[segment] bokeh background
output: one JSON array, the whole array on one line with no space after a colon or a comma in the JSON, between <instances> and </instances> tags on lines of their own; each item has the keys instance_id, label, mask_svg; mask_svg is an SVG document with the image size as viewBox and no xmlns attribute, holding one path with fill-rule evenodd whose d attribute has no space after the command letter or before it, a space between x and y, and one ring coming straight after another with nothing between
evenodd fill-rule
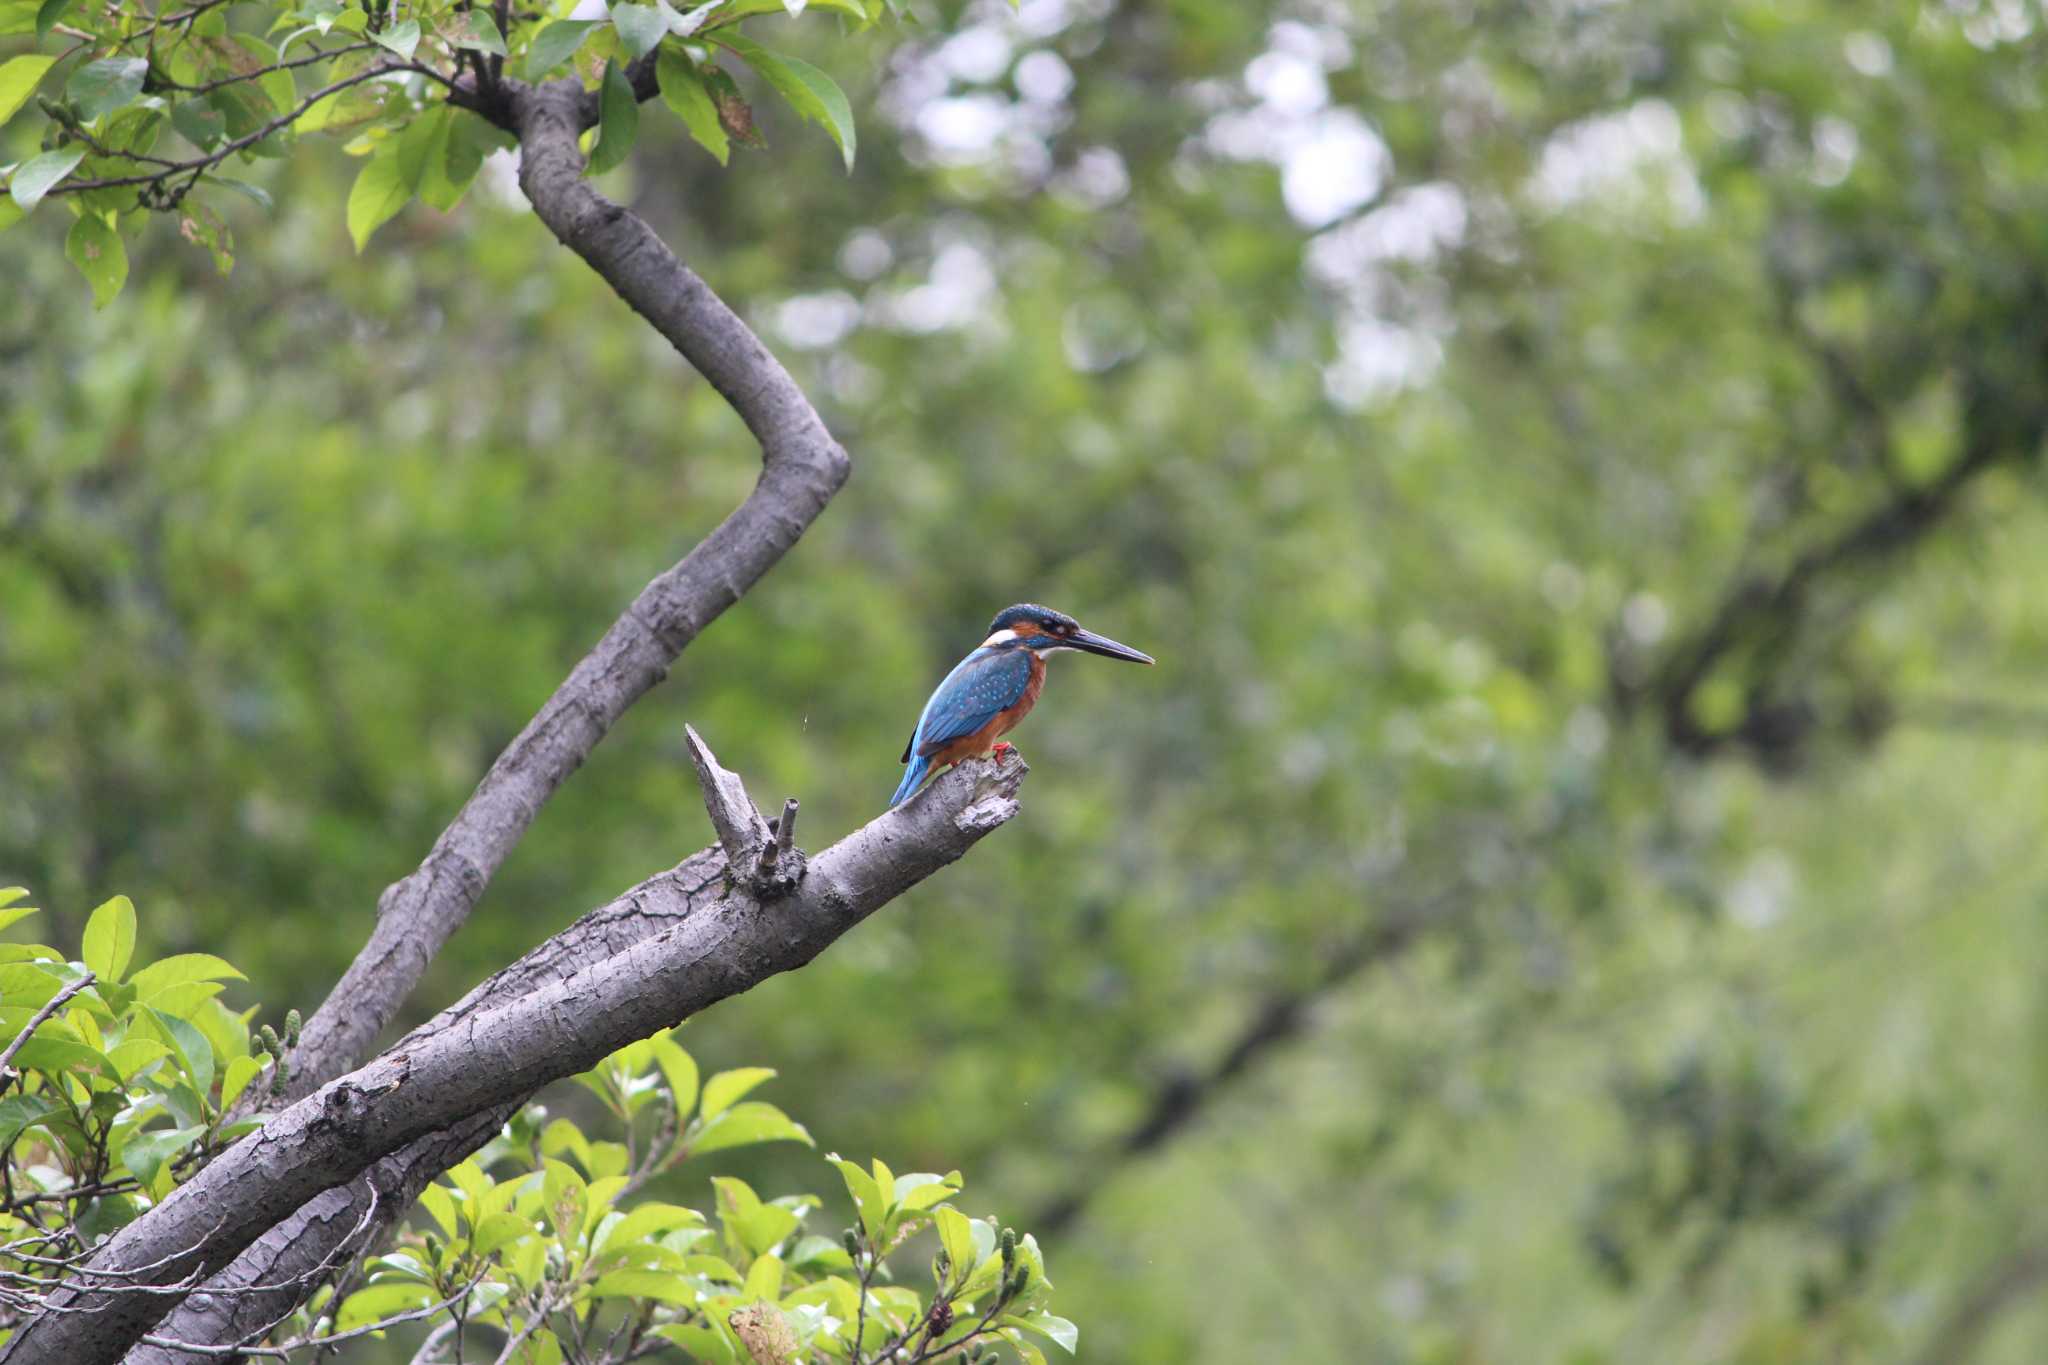
<instances>
[{"instance_id":1,"label":"bokeh background","mask_svg":"<svg viewBox=\"0 0 2048 1365\"><path fill-rule=\"evenodd\" d=\"M1033 767L1021 819L807 967L688 1025L704 1064L778 1067L770 1092L834 1150L969 1176L967 1207L1037 1230L1089 1362L2038 1361L2048 1357L2048 845L2048 505L2048 41L2035 3L1598 0L982 0L928 5L913 29L837 40L813 23L786 36L853 94L863 147L850 177L818 132L763 107L771 147L722 170L670 128L607 181L750 317L797 371L857 460L855 479L794 553L697 643L556 798L414 1001L423 1016L581 911L710 839L679 736L691 721L766 802L798 794L815 845L877 812L924 694L1005 603L1040 599L1159 656L1156 671L1065 658L1020 742ZM166 227L141 248L127 293L95 314L43 214L0 240L0 880L33 886L62 945L106 894L132 894L154 951L217 950L250 972L240 999L310 1009L491 758L632 593L745 494L758 456L731 413L522 209L505 173L448 218L415 206L355 256L340 212L354 162L313 149L266 174L278 207L232 209L239 261L229 279ZM733 1164L776 1188L825 1189L809 1153L781 1148Z\"/></svg>"}]
</instances>

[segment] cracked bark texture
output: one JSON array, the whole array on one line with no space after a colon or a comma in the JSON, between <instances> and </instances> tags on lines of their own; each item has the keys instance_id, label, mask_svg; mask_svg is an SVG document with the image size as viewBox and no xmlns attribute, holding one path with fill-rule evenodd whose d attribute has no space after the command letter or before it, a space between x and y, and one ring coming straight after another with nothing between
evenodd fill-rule
<instances>
[{"instance_id":1,"label":"cracked bark texture","mask_svg":"<svg viewBox=\"0 0 2048 1365\"><path fill-rule=\"evenodd\" d=\"M324 1191L267 1232L165 1318L154 1335L173 1341L217 1345L245 1341L289 1312L323 1280L322 1268L373 1244L398 1223L423 1188L442 1172L480 1148L531 1097L531 1093L423 1137L375 1164L348 1185ZM401 1047L443 1031L478 1012L507 1003L543 984L562 980L653 935L720 893L727 861L716 847L703 850L599 907L484 982L401 1041ZM128 1353L128 1365L159 1365L219 1358L170 1346L145 1344Z\"/></svg>"},{"instance_id":2,"label":"cracked bark texture","mask_svg":"<svg viewBox=\"0 0 2048 1365\"><path fill-rule=\"evenodd\" d=\"M596 909L352 1074L548 799L634 701L663 679L678 653L789 550L849 475L849 460L794 381L731 309L636 216L586 184L576 138L595 121L594 101L572 80L534 87L508 80L453 97L521 139L521 184L539 218L712 383L761 443L763 470L751 495L683 559L650 582L501 755L416 871L384 892L370 939L301 1034L287 1108L98 1250L86 1272L55 1292L0 1352L2 1362L192 1361L175 1343L238 1344L281 1316L396 1222L427 1182L482 1144L542 1086L771 975L801 966L860 920L1012 817L1025 765L969 763L804 865L789 839L793 800L752 874L728 879L726 851L708 848Z\"/></svg>"},{"instance_id":3,"label":"cracked bark texture","mask_svg":"<svg viewBox=\"0 0 2048 1365\"><path fill-rule=\"evenodd\" d=\"M553 792L583 761L633 702L665 678L670 665L701 630L738 599L790 549L848 477L851 462L797 384L739 317L635 215L586 184L576 138L592 116L576 81L533 87L507 82L504 108L492 110L522 139L521 184L539 218L687 359L733 407L762 446L762 472L750 496L684 558L648 584L504 751L416 871L384 891L372 935L318 1011L308 1020L292 1062L291 1098L299 1098L362 1060Z\"/></svg>"},{"instance_id":4,"label":"cracked bark texture","mask_svg":"<svg viewBox=\"0 0 2048 1365\"><path fill-rule=\"evenodd\" d=\"M621 950L499 1002L494 994L471 997L447 1022L420 1030L368 1064L292 1105L210 1163L151 1212L108 1239L71 1287L54 1292L0 1353L0 1361L102 1365L120 1360L185 1291L213 1275L303 1205L423 1138L519 1103L543 1085L587 1069L614 1051L779 973L803 966L875 910L952 861L1015 814L1024 763L968 760L917 798L882 815L811 859L797 890L763 902L739 883L703 903L689 904L686 883L651 881L636 889L643 907L671 896L670 923Z\"/></svg>"}]
</instances>

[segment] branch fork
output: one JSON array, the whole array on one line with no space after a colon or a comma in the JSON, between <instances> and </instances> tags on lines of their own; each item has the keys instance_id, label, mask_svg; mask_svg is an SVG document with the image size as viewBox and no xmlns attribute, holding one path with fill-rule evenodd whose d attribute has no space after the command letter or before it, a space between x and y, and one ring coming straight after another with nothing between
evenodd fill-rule
<instances>
[{"instance_id":1,"label":"branch fork","mask_svg":"<svg viewBox=\"0 0 2048 1365\"><path fill-rule=\"evenodd\" d=\"M750 798L739 775L721 766L694 727L685 725L686 739L710 818L726 856L728 880L743 884L762 900L781 898L796 889L806 873L806 855L794 845L794 832L799 803L794 796L787 799L781 814L774 822L765 818Z\"/></svg>"}]
</instances>

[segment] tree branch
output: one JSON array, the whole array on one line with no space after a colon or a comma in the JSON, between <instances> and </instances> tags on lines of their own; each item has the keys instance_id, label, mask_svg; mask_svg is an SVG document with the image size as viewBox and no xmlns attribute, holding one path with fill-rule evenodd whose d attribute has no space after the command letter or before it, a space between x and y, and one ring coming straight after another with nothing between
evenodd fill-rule
<instances>
[{"instance_id":1,"label":"tree branch","mask_svg":"<svg viewBox=\"0 0 2048 1365\"><path fill-rule=\"evenodd\" d=\"M652 580L505 750L416 871L384 892L370 939L305 1029L292 1061L291 1099L301 1097L361 1061L556 788L578 767L629 706L661 680L682 650L786 553L848 477L850 461L795 382L742 321L638 216L606 199L584 181L576 141L582 125L581 88L572 80L536 87L505 81L522 144L521 183L539 217L705 376L742 418L762 446L763 472L750 496L679 562Z\"/></svg>"},{"instance_id":2,"label":"tree branch","mask_svg":"<svg viewBox=\"0 0 2048 1365\"><path fill-rule=\"evenodd\" d=\"M278 1319L311 1294L321 1270L352 1239L371 1245L401 1219L428 1182L487 1142L530 1095L427 1136L378 1163L345 1188L325 1191L265 1234L229 1266L183 1302L167 1322L162 1334L182 1341L233 1342ZM721 849L713 845L580 917L574 924L521 957L406 1037L400 1046L440 1033L480 1012L515 1000L543 984L561 981L650 937L721 895L727 866ZM143 1346L130 1353L128 1365L164 1365L194 1356ZM376 1213L365 1234L353 1230L374 1204Z\"/></svg>"},{"instance_id":3,"label":"tree branch","mask_svg":"<svg viewBox=\"0 0 2048 1365\"><path fill-rule=\"evenodd\" d=\"M1444 916L1439 904L1434 902L1424 907L1389 914L1340 943L1321 957L1322 969L1307 985L1271 995L1247 1022L1219 1059L1201 1073L1177 1072L1160 1083L1142 1118L1106 1151L1074 1167L1082 1174L1063 1192L1048 1202L1030 1224L1042 1237L1053 1237L1069 1228L1119 1169L1164 1146L1192 1125L1235 1082L1279 1047L1309 1030L1315 1005L1371 968L1400 956L1411 946L1419 932Z\"/></svg>"},{"instance_id":4,"label":"tree branch","mask_svg":"<svg viewBox=\"0 0 2048 1365\"><path fill-rule=\"evenodd\" d=\"M0 1352L7 1365L108 1365L118 1360L173 1306L178 1286L213 1274L306 1202L420 1140L521 1103L540 1086L591 1067L611 1052L784 971L802 966L881 905L957 858L1013 815L1025 764L971 761L942 776L921 800L890 810L811 860L804 881L786 897L765 900L736 882L705 903L671 908L671 923L644 940L502 1003L489 992L476 992L450 1023L413 1034L367 1066L325 1085L219 1156L161 1204L105 1242L80 1275L47 1294L43 1307ZM635 889L643 901L664 893L655 881Z\"/></svg>"},{"instance_id":5,"label":"tree branch","mask_svg":"<svg viewBox=\"0 0 2048 1365\"><path fill-rule=\"evenodd\" d=\"M2002 1315L2021 1304L2048 1283L2048 1241L2038 1241L2021 1246L1997 1260L1941 1322L1919 1359L1925 1365L1961 1365L1972 1357Z\"/></svg>"},{"instance_id":6,"label":"tree branch","mask_svg":"<svg viewBox=\"0 0 2048 1365\"><path fill-rule=\"evenodd\" d=\"M1981 400L1966 422L1965 446L1947 467L1924 485L1899 489L1839 533L1805 549L1775 576L1745 575L1732 585L1699 628L1676 642L1647 682L1628 677L1618 665L1609 671L1617 708L1625 714L1646 701L1657 709L1668 742L1681 752L1702 757L1739 740L1767 753L1775 747L1796 747L1813 721L1806 709L1764 695L1767 679L1752 683L1745 715L1729 729L1710 729L1694 713L1696 695L1724 662L1759 641L1779 638L1795 630L1808 614L1814 591L1823 583L1861 565L1916 545L1950 515L1974 480L2003 461L2033 455L2042 425L2037 413L2015 421L2011 414L1987 412Z\"/></svg>"}]
</instances>

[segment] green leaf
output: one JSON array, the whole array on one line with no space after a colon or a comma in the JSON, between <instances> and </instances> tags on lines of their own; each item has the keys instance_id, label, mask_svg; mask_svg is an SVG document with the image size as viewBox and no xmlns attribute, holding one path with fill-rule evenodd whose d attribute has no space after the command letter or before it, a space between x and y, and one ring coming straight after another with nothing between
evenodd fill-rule
<instances>
[{"instance_id":1,"label":"green leaf","mask_svg":"<svg viewBox=\"0 0 2048 1365\"><path fill-rule=\"evenodd\" d=\"M396 54L403 60L410 61L420 41L421 31L416 19L407 19L401 22L369 35L375 42Z\"/></svg>"},{"instance_id":2,"label":"green leaf","mask_svg":"<svg viewBox=\"0 0 2048 1365\"><path fill-rule=\"evenodd\" d=\"M34 1010L54 997L65 984L53 971L25 963L0 964L0 999L4 999L9 1006L24 1006Z\"/></svg>"},{"instance_id":3,"label":"green leaf","mask_svg":"<svg viewBox=\"0 0 2048 1365\"><path fill-rule=\"evenodd\" d=\"M587 1204L588 1187L582 1176L565 1162L550 1159L545 1162L542 1211L559 1237L572 1237L580 1231Z\"/></svg>"},{"instance_id":4,"label":"green leaf","mask_svg":"<svg viewBox=\"0 0 2048 1365\"><path fill-rule=\"evenodd\" d=\"M212 1046L202 1032L191 1023L181 1018L146 1008L137 1016L149 1020L168 1043L197 1094L203 1096L210 1090L214 1073Z\"/></svg>"},{"instance_id":5,"label":"green leaf","mask_svg":"<svg viewBox=\"0 0 2048 1365\"><path fill-rule=\"evenodd\" d=\"M538 1231L532 1220L510 1212L498 1212L486 1216L477 1223L471 1237L472 1248L478 1256L489 1255L507 1246L513 1245Z\"/></svg>"},{"instance_id":6,"label":"green leaf","mask_svg":"<svg viewBox=\"0 0 2048 1365\"><path fill-rule=\"evenodd\" d=\"M669 32L669 20L656 5L621 3L610 6L610 18L629 56L637 58L654 49Z\"/></svg>"},{"instance_id":7,"label":"green leaf","mask_svg":"<svg viewBox=\"0 0 2048 1365\"><path fill-rule=\"evenodd\" d=\"M655 1201L636 1206L605 1232L597 1248L604 1250L635 1241L659 1236L680 1227L700 1225L704 1220L700 1213L688 1207Z\"/></svg>"},{"instance_id":8,"label":"green leaf","mask_svg":"<svg viewBox=\"0 0 2048 1365\"><path fill-rule=\"evenodd\" d=\"M446 155L454 112L448 105L440 105L421 114L412 121L398 139L398 167L401 181L405 187L427 200L429 188L434 192L432 197L445 200L450 190L446 172Z\"/></svg>"},{"instance_id":9,"label":"green leaf","mask_svg":"<svg viewBox=\"0 0 2048 1365\"><path fill-rule=\"evenodd\" d=\"M979 1264L971 1223L964 1215L949 1205L940 1205L935 1212L935 1220L942 1245L953 1266L950 1275L953 1283L959 1283Z\"/></svg>"},{"instance_id":10,"label":"green leaf","mask_svg":"<svg viewBox=\"0 0 2048 1365\"><path fill-rule=\"evenodd\" d=\"M690 1144L692 1154L699 1154L746 1145L789 1140L815 1145L811 1135L776 1106L761 1102L748 1102L737 1105L715 1117L703 1127Z\"/></svg>"},{"instance_id":11,"label":"green leaf","mask_svg":"<svg viewBox=\"0 0 2048 1365\"><path fill-rule=\"evenodd\" d=\"M162 1012L186 1020L196 1020L198 1013L223 987L218 982L186 982L162 988L143 999L142 1003Z\"/></svg>"},{"instance_id":12,"label":"green leaf","mask_svg":"<svg viewBox=\"0 0 2048 1365\"><path fill-rule=\"evenodd\" d=\"M740 1359L734 1346L717 1328L695 1324L674 1324L655 1327L651 1333L683 1348L693 1360L708 1365L732 1365Z\"/></svg>"},{"instance_id":13,"label":"green leaf","mask_svg":"<svg viewBox=\"0 0 2048 1365\"><path fill-rule=\"evenodd\" d=\"M462 1229L453 1198L446 1187L436 1184L429 1184L420 1193L416 1201L434 1220L444 1237L454 1239L462 1237Z\"/></svg>"},{"instance_id":14,"label":"green leaf","mask_svg":"<svg viewBox=\"0 0 2048 1365\"><path fill-rule=\"evenodd\" d=\"M469 11L466 22L451 39L454 46L482 51L502 58L507 53L504 38L493 17L486 9L477 8Z\"/></svg>"},{"instance_id":15,"label":"green leaf","mask_svg":"<svg viewBox=\"0 0 2048 1365\"><path fill-rule=\"evenodd\" d=\"M1078 1341L1078 1327L1070 1320L1043 1312L1034 1312L1017 1319L1024 1326L1047 1337L1071 1355L1077 1351Z\"/></svg>"},{"instance_id":16,"label":"green leaf","mask_svg":"<svg viewBox=\"0 0 2048 1365\"><path fill-rule=\"evenodd\" d=\"M205 100L184 100L173 107L171 114L172 127L182 136L203 150L212 148L225 135L226 121L224 113Z\"/></svg>"},{"instance_id":17,"label":"green leaf","mask_svg":"<svg viewBox=\"0 0 2048 1365\"><path fill-rule=\"evenodd\" d=\"M336 1316L334 1328L337 1332L350 1331L432 1303L437 1297L430 1285L408 1280L398 1280L373 1284L349 1296Z\"/></svg>"},{"instance_id":18,"label":"green leaf","mask_svg":"<svg viewBox=\"0 0 2048 1365\"><path fill-rule=\"evenodd\" d=\"M405 182L401 168L398 142L386 142L361 170L351 189L346 210L347 226L359 254L372 234L400 211L413 195L413 188Z\"/></svg>"},{"instance_id":19,"label":"green leaf","mask_svg":"<svg viewBox=\"0 0 2048 1365\"><path fill-rule=\"evenodd\" d=\"M622 163L628 154L637 135L638 105L621 62L615 58L607 64L600 97L600 115L599 136L589 156L588 174L595 175L604 174Z\"/></svg>"},{"instance_id":20,"label":"green leaf","mask_svg":"<svg viewBox=\"0 0 2048 1365\"><path fill-rule=\"evenodd\" d=\"M27 54L14 57L0 65L0 124L4 124L28 99L57 58L38 54Z\"/></svg>"},{"instance_id":21,"label":"green leaf","mask_svg":"<svg viewBox=\"0 0 2048 1365\"><path fill-rule=\"evenodd\" d=\"M920 1211L931 1207L959 1192L964 1183L960 1172L954 1171L942 1177L934 1174L908 1174L898 1177L894 1183L894 1201L897 1207L910 1211Z\"/></svg>"},{"instance_id":22,"label":"green leaf","mask_svg":"<svg viewBox=\"0 0 2048 1365\"><path fill-rule=\"evenodd\" d=\"M840 1157L836 1154L829 1154L826 1159L840 1170L866 1230L871 1239L879 1237L888 1211L887 1203L882 1191L872 1175L858 1164Z\"/></svg>"},{"instance_id":23,"label":"green leaf","mask_svg":"<svg viewBox=\"0 0 2048 1365\"><path fill-rule=\"evenodd\" d=\"M780 1298L784 1267L782 1261L773 1254L765 1254L758 1257L749 1269L741 1291L743 1298L773 1303Z\"/></svg>"},{"instance_id":24,"label":"green leaf","mask_svg":"<svg viewBox=\"0 0 2048 1365\"><path fill-rule=\"evenodd\" d=\"M12 1094L0 1100L0 1150L4 1150L12 1145L26 1128L63 1108L42 1095Z\"/></svg>"},{"instance_id":25,"label":"green leaf","mask_svg":"<svg viewBox=\"0 0 2048 1365\"><path fill-rule=\"evenodd\" d=\"M250 200L267 211L274 209L274 201L269 192L258 186L244 181L227 177L214 177L206 183L230 190Z\"/></svg>"},{"instance_id":26,"label":"green leaf","mask_svg":"<svg viewBox=\"0 0 2048 1365\"><path fill-rule=\"evenodd\" d=\"M85 964L102 980L111 984L119 982L132 957L136 939L136 918L132 904L126 896L116 896L105 902L92 913L84 930L82 951ZM125 253L121 258L121 276L125 278ZM101 286L95 281L94 286L96 298ZM71 246L67 242L67 255L71 255ZM118 289L118 279L113 286Z\"/></svg>"},{"instance_id":27,"label":"green leaf","mask_svg":"<svg viewBox=\"0 0 2048 1365\"><path fill-rule=\"evenodd\" d=\"M593 1298L617 1298L644 1299L680 1307L696 1307L699 1293L688 1278L672 1272L638 1269L624 1269L601 1276L591 1287L590 1293Z\"/></svg>"},{"instance_id":28,"label":"green leaf","mask_svg":"<svg viewBox=\"0 0 2048 1365\"><path fill-rule=\"evenodd\" d=\"M524 73L527 80L539 80L568 61L581 46L592 30L600 26L602 21L564 19L551 22L536 33L525 55Z\"/></svg>"},{"instance_id":29,"label":"green leaf","mask_svg":"<svg viewBox=\"0 0 2048 1365\"><path fill-rule=\"evenodd\" d=\"M699 1071L694 1059L667 1033L649 1040L655 1061L663 1076L672 1102L677 1130L681 1131L691 1115L699 1093Z\"/></svg>"},{"instance_id":30,"label":"green leaf","mask_svg":"<svg viewBox=\"0 0 2048 1365\"><path fill-rule=\"evenodd\" d=\"M712 1181L715 1190L718 1213L729 1239L750 1254L759 1255L797 1229L800 1220L795 1212L778 1204L763 1203L744 1181L731 1177L714 1177Z\"/></svg>"},{"instance_id":31,"label":"green leaf","mask_svg":"<svg viewBox=\"0 0 2048 1365\"><path fill-rule=\"evenodd\" d=\"M121 1161L146 1189L153 1185L163 1164L192 1145L205 1131L204 1127L195 1126L136 1134L128 1139L121 1151Z\"/></svg>"},{"instance_id":32,"label":"green leaf","mask_svg":"<svg viewBox=\"0 0 2048 1365\"><path fill-rule=\"evenodd\" d=\"M147 60L137 58L108 58L92 62L78 68L66 82L66 96L77 105L80 116L89 121L123 107L140 95L147 69Z\"/></svg>"},{"instance_id":33,"label":"green leaf","mask_svg":"<svg viewBox=\"0 0 2048 1365\"><path fill-rule=\"evenodd\" d=\"M202 953L185 953L161 959L136 970L127 982L140 998L145 998L166 987L193 982L232 980L247 980L243 974L224 960L214 955Z\"/></svg>"},{"instance_id":34,"label":"green leaf","mask_svg":"<svg viewBox=\"0 0 2048 1365\"><path fill-rule=\"evenodd\" d=\"M71 5L72 0L44 0L36 14L35 29L38 41L45 39L51 30L61 19Z\"/></svg>"},{"instance_id":35,"label":"green leaf","mask_svg":"<svg viewBox=\"0 0 2048 1365\"><path fill-rule=\"evenodd\" d=\"M106 1055L115 1067L124 1083L130 1081L139 1071L160 1059L170 1055L170 1048L157 1040L137 1037L128 1039L109 1049Z\"/></svg>"},{"instance_id":36,"label":"green leaf","mask_svg":"<svg viewBox=\"0 0 2048 1365\"><path fill-rule=\"evenodd\" d=\"M702 1116L707 1122L756 1087L778 1074L771 1068L751 1067L724 1071L713 1076L703 1087Z\"/></svg>"},{"instance_id":37,"label":"green leaf","mask_svg":"<svg viewBox=\"0 0 2048 1365\"><path fill-rule=\"evenodd\" d=\"M33 210L49 190L73 170L84 157L86 149L81 144L73 145L41 154L21 164L11 178L9 188L12 199L25 213Z\"/></svg>"},{"instance_id":38,"label":"green leaf","mask_svg":"<svg viewBox=\"0 0 2048 1365\"><path fill-rule=\"evenodd\" d=\"M220 1104L223 1111L230 1109L246 1088L264 1069L263 1061L253 1056L239 1056L231 1059L227 1064L224 1071ZM115 1049L117 1055L121 1049Z\"/></svg>"},{"instance_id":39,"label":"green leaf","mask_svg":"<svg viewBox=\"0 0 2048 1365\"><path fill-rule=\"evenodd\" d=\"M255 1011L237 1012L229 1009L216 998L202 1003L189 1018L189 1022L206 1040L217 1057L228 1060L250 1054L248 1018Z\"/></svg>"},{"instance_id":40,"label":"green leaf","mask_svg":"<svg viewBox=\"0 0 2048 1365\"><path fill-rule=\"evenodd\" d=\"M663 47L657 59L657 80L665 104L681 118L692 137L723 165L728 163L730 144L716 107L694 64L677 45Z\"/></svg>"},{"instance_id":41,"label":"green leaf","mask_svg":"<svg viewBox=\"0 0 2048 1365\"><path fill-rule=\"evenodd\" d=\"M488 152L515 145L510 138L475 115L466 111L456 111L445 154L444 173L447 190L447 198L427 200L432 206L445 212L453 208L472 185Z\"/></svg>"},{"instance_id":42,"label":"green leaf","mask_svg":"<svg viewBox=\"0 0 2048 1365\"><path fill-rule=\"evenodd\" d=\"M826 73L797 58L772 52L738 32L720 32L716 40L731 50L763 77L804 118L825 128L840 148L846 168L850 171L855 160L856 138L850 106L842 90Z\"/></svg>"}]
</instances>

